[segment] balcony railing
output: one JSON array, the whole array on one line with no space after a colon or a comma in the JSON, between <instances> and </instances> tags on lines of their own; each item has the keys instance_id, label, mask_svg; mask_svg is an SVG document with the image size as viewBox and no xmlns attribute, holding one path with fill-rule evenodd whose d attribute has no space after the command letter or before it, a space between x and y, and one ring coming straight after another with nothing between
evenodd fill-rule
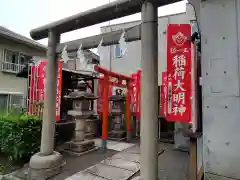
<instances>
[{"instance_id":1,"label":"balcony railing","mask_svg":"<svg viewBox=\"0 0 240 180\"><path fill-rule=\"evenodd\" d=\"M17 64L4 61L3 63L2 61L2 71L7 72L13 73L17 73L21 71L24 66L24 65Z\"/></svg>"}]
</instances>

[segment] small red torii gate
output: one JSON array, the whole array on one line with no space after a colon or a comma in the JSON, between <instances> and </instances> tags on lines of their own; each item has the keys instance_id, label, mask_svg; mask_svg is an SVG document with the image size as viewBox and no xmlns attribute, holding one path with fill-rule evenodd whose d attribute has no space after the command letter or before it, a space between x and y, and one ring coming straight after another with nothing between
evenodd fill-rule
<instances>
[{"instance_id":1,"label":"small red torii gate","mask_svg":"<svg viewBox=\"0 0 240 180\"><path fill-rule=\"evenodd\" d=\"M103 87L102 85L103 91L103 104L102 123L102 148L106 148L108 135L108 125L109 105L108 99L109 93L109 85L125 88L127 89L126 94L126 118L127 136L128 140L131 136L132 129L131 124L131 89L133 78L129 76L123 75L119 73L113 72L100 66L95 66L94 69L95 71L104 75L101 79L103 79ZM116 81L112 81L112 77L113 78L117 79L117 83Z\"/></svg>"}]
</instances>

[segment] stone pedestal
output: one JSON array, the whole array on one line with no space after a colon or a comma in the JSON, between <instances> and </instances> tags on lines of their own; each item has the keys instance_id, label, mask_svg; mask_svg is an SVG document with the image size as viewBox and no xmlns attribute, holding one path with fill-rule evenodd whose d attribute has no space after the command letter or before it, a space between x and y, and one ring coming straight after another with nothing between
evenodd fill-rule
<instances>
[{"instance_id":1,"label":"stone pedestal","mask_svg":"<svg viewBox=\"0 0 240 180\"><path fill-rule=\"evenodd\" d=\"M85 129L86 123L86 119L82 119L78 118L78 119L76 118L75 133L75 140L76 142L83 141L85 136Z\"/></svg>"},{"instance_id":2,"label":"stone pedestal","mask_svg":"<svg viewBox=\"0 0 240 180\"><path fill-rule=\"evenodd\" d=\"M96 137L97 133L97 119L93 118L94 119L86 119L85 132L85 138L88 139L92 139Z\"/></svg>"},{"instance_id":3,"label":"stone pedestal","mask_svg":"<svg viewBox=\"0 0 240 180\"><path fill-rule=\"evenodd\" d=\"M61 154L57 152L54 151L51 155L43 155L40 153L38 153L32 156L32 157L29 164L30 168L28 173L28 177L32 179L30 180L44 180L54 176L60 173L62 169L62 168L65 163Z\"/></svg>"},{"instance_id":4,"label":"stone pedestal","mask_svg":"<svg viewBox=\"0 0 240 180\"><path fill-rule=\"evenodd\" d=\"M112 114L112 127L109 133L109 139L114 140L125 140L126 138L126 133L127 135L125 128L124 128L122 123L123 119L123 114L121 112L115 113L117 112L113 113Z\"/></svg>"}]
</instances>

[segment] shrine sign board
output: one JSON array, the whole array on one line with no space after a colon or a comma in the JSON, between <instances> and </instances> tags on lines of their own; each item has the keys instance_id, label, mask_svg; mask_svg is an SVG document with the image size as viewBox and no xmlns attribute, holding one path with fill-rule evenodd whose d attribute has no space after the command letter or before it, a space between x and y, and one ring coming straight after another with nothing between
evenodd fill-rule
<instances>
[{"instance_id":1,"label":"shrine sign board","mask_svg":"<svg viewBox=\"0 0 240 180\"><path fill-rule=\"evenodd\" d=\"M170 121L182 122L191 123L192 121L192 75L191 77L192 63L191 43L188 39L191 35L191 24L169 24L167 34L167 77L168 95L167 108L166 119Z\"/></svg>"}]
</instances>

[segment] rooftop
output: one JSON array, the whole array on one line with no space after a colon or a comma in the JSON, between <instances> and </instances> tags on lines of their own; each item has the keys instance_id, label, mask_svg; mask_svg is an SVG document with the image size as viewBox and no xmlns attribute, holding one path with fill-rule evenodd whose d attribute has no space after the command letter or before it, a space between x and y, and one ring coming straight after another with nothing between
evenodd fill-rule
<instances>
[{"instance_id":1,"label":"rooftop","mask_svg":"<svg viewBox=\"0 0 240 180\"><path fill-rule=\"evenodd\" d=\"M2 26L0 26L0 36L4 37L11 40L15 41L19 43L25 44L31 47L41 50L46 51L46 46L43 45L31 39L19 34L8 29Z\"/></svg>"},{"instance_id":2,"label":"rooftop","mask_svg":"<svg viewBox=\"0 0 240 180\"><path fill-rule=\"evenodd\" d=\"M44 45L39 43L38 42L24 36L17 33L2 26L0 26L0 38L1 36L3 37L19 43L25 44L29 46L40 50L45 51L47 50L47 46ZM98 61L99 61L99 56L93 52L89 50L84 50L84 54L88 56L90 56L94 59ZM74 56L76 57L77 52L74 52L70 53L70 56Z\"/></svg>"}]
</instances>

